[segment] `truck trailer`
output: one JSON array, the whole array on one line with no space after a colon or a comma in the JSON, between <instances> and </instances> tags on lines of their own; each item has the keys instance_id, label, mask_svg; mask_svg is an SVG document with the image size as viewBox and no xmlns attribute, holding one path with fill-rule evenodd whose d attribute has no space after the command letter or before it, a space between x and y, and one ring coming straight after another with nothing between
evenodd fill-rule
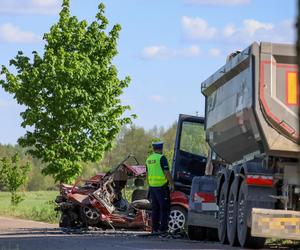
<instances>
[{"instance_id":1,"label":"truck trailer","mask_svg":"<svg viewBox=\"0 0 300 250\"><path fill-rule=\"evenodd\" d=\"M300 166L298 161L300 152L299 143L299 118L298 114L299 96L298 70L296 56L296 50L295 45L269 43L265 42L257 43L255 42L243 51L234 53L227 57L226 64L201 84L201 90L205 97L205 123L206 139L212 151L225 162L226 166L217 174L216 202L219 210L216 214L219 242L246 247L262 247L266 238L271 237L300 240Z\"/></svg>"}]
</instances>

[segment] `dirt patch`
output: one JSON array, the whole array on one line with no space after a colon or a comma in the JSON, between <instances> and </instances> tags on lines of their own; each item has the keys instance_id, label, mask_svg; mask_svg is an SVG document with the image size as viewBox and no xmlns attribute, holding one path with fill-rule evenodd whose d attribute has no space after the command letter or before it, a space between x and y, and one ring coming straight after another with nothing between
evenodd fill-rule
<instances>
[{"instance_id":1,"label":"dirt patch","mask_svg":"<svg viewBox=\"0 0 300 250\"><path fill-rule=\"evenodd\" d=\"M33 234L38 232L43 233L51 231L58 228L58 224L53 224L47 223L21 219L4 217L0 216L0 237L6 237L10 234L19 235L17 234L26 233L31 233Z\"/></svg>"}]
</instances>

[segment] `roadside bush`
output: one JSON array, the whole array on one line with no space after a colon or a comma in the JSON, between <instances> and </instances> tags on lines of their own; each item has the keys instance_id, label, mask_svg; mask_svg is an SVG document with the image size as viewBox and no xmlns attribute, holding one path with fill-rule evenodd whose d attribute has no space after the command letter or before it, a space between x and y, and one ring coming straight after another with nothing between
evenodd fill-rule
<instances>
[{"instance_id":1,"label":"roadside bush","mask_svg":"<svg viewBox=\"0 0 300 250\"><path fill-rule=\"evenodd\" d=\"M10 158L3 157L5 158L0 159L0 181L3 185L11 194L11 205L15 207L23 200L22 196L18 194L17 193L21 186L25 185L28 179L27 175L30 170L30 163L22 164L19 161L20 159L18 154L16 153L15 155Z\"/></svg>"},{"instance_id":2,"label":"roadside bush","mask_svg":"<svg viewBox=\"0 0 300 250\"><path fill-rule=\"evenodd\" d=\"M55 206L55 202L53 201L47 201L41 206L36 206L32 208L32 209L27 212L30 213L26 215L26 217L31 218L32 218L35 220L40 221L54 223L52 222L57 222L57 212L54 210Z\"/></svg>"}]
</instances>

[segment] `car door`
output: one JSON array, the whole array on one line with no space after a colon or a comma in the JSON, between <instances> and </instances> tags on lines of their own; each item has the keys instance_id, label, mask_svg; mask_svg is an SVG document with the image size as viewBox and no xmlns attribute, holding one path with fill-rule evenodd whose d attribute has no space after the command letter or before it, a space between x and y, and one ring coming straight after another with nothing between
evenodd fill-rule
<instances>
[{"instance_id":1,"label":"car door","mask_svg":"<svg viewBox=\"0 0 300 250\"><path fill-rule=\"evenodd\" d=\"M181 191L189 195L191 186L192 180L194 176L203 176L205 173L205 169L208 151L209 147L205 140L204 119L203 117L193 116L181 114L180 113L179 117L176 135L176 139L174 149L174 155L172 165L172 175L175 185L175 190Z\"/></svg>"}]
</instances>

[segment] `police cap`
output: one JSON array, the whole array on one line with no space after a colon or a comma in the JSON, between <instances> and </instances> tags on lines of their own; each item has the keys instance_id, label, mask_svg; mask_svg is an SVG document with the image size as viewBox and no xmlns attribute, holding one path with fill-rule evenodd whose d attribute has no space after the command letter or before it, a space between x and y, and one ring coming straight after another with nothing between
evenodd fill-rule
<instances>
[{"instance_id":1,"label":"police cap","mask_svg":"<svg viewBox=\"0 0 300 250\"><path fill-rule=\"evenodd\" d=\"M161 141L158 141L160 142L153 142L152 145L153 149L162 149L163 147L163 143L165 142Z\"/></svg>"}]
</instances>

